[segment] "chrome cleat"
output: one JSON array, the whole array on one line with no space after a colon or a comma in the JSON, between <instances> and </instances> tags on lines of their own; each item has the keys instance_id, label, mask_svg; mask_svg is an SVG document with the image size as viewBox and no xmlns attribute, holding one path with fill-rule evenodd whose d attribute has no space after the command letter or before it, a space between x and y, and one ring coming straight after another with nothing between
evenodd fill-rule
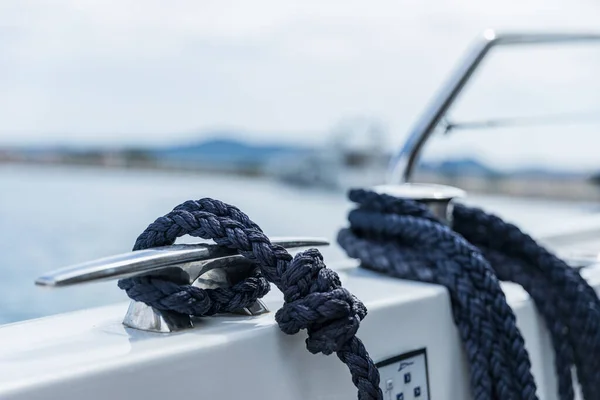
<instances>
[{"instance_id":1,"label":"chrome cleat","mask_svg":"<svg viewBox=\"0 0 600 400\"><path fill-rule=\"evenodd\" d=\"M371 189L380 194L384 194L398 198L413 200L427 206L434 216L447 225L452 225L453 205L454 199L466 197L466 192L461 189L450 186L436 184L422 183L403 183L401 184L391 184L376 186Z\"/></svg>"},{"instance_id":2,"label":"chrome cleat","mask_svg":"<svg viewBox=\"0 0 600 400\"><path fill-rule=\"evenodd\" d=\"M99 281L122 279L146 275L158 276L184 284L188 284L205 289L228 287L246 278L255 265L249 260L231 249L208 243L198 243L196 244L178 244L136 251L99 259L53 271L41 276L35 281L36 285L48 287L60 287ZM161 311L140 302L132 301L122 323L128 327L145 331L167 333L193 327L193 317L169 311ZM274 238L271 242L287 249L296 249L329 245L328 240L317 238L293 238ZM248 316L259 315L269 311L265 304L259 299L251 306L235 311L234 313Z\"/></svg>"}]
</instances>

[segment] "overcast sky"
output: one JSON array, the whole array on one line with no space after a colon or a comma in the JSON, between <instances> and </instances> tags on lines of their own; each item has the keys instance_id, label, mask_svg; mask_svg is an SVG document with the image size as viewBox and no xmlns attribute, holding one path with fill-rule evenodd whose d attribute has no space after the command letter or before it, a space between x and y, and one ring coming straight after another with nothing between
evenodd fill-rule
<instances>
[{"instance_id":1,"label":"overcast sky","mask_svg":"<svg viewBox=\"0 0 600 400\"><path fill-rule=\"evenodd\" d=\"M246 132L249 140L282 140L324 143L327 131L343 118L362 115L378 118L387 125L390 144L398 144L405 136L408 128L475 35L487 27L526 29L599 29L600 5L597 0L569 1L545 0L467 0L457 1L425 0L354 0L332 1L240 0L140 1L116 0L80 1L70 0L1 0L0 5L0 143L158 143L197 138L214 129L234 129Z\"/></svg>"}]
</instances>

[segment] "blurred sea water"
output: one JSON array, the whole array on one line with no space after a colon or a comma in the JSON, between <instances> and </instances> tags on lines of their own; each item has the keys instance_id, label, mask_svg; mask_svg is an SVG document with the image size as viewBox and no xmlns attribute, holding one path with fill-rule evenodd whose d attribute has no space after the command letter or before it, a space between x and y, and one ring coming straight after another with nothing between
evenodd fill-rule
<instances>
[{"instance_id":1,"label":"blurred sea water","mask_svg":"<svg viewBox=\"0 0 600 400\"><path fill-rule=\"evenodd\" d=\"M0 324L127 300L126 295L117 288L115 281L54 289L33 286L35 278L45 272L65 266L115 254L130 251L137 236L150 223L183 201L205 197L211 197L236 205L244 211L271 236L320 236L335 241L336 230L343 225L349 206L341 192L316 191L283 186L271 181L227 176L195 175L178 175L158 171L130 171L101 169L0 165L0 228L2 232L0 243ZM341 250L333 246L322 250L328 260L339 259L342 255Z\"/></svg>"},{"instance_id":2,"label":"blurred sea water","mask_svg":"<svg viewBox=\"0 0 600 400\"><path fill-rule=\"evenodd\" d=\"M346 224L347 213L352 207L342 191L330 191L288 186L264 179L204 174L178 174L156 171L113 170L78 167L0 165L0 320L3 324L127 300L126 296L113 281L55 289L36 287L33 280L44 272L106 256L130 251L137 236L150 223L185 200L212 197L237 206L251 217L270 236L314 236L328 238L332 245L321 249L328 265L335 268L335 263L344 259L344 253L335 243L336 232ZM597 204L557 202L546 200L468 195L467 202L481 205L533 233L562 230L566 221L571 223L599 211ZM179 242L190 242L196 239L187 237Z\"/></svg>"}]
</instances>

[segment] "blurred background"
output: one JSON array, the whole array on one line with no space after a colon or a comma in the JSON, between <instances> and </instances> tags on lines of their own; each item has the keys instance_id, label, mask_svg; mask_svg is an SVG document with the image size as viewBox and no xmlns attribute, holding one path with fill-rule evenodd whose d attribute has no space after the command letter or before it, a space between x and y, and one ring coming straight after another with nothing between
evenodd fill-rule
<instances>
[{"instance_id":1,"label":"blurred background","mask_svg":"<svg viewBox=\"0 0 600 400\"><path fill-rule=\"evenodd\" d=\"M167 1L3 0L0 9L0 324L126 300L113 282L56 290L36 288L32 281L45 271L130 250L138 234L151 222L185 200L210 196L239 206L270 235L335 236L351 206L344 198L348 187L366 187L383 182L390 157L400 149L412 125L477 36L486 28L515 31L600 31L600 4L592 0L477 1L473 0L278 1L272 0ZM600 190L599 134L600 110L600 45L521 47L493 51L425 149L414 180L451 184L514 206L552 202L555 212L597 212ZM323 252L332 263L344 256L335 244ZM522 217L548 218L530 206Z\"/></svg>"}]
</instances>

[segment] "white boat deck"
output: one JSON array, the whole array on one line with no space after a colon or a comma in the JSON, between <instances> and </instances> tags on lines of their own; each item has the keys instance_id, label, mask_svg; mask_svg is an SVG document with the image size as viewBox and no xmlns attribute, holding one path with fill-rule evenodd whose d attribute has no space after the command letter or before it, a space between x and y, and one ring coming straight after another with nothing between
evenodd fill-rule
<instances>
[{"instance_id":1,"label":"white boat deck","mask_svg":"<svg viewBox=\"0 0 600 400\"><path fill-rule=\"evenodd\" d=\"M89 400L131 398L155 399L196 397L201 398L254 399L348 399L357 396L347 369L335 356L312 355L304 348L305 333L289 336L281 333L274 320L274 312L282 305L282 296L275 288L264 300L272 312L257 317L223 316L201 319L192 330L174 334L149 333L126 328L120 323L128 307L125 303L23 322L0 327L0 398L7 400L30 400L56 398L67 400L85 398ZM384 277L362 269L350 267L341 269L340 275L344 285L367 305L369 312L358 333L376 362L419 349L426 348L430 394L435 399L465 399L469 397L469 381L461 344L452 320L448 296L442 287ZM518 285L503 284L507 297L516 314L529 351L541 399L554 400L555 387L552 352L544 326L527 295ZM585 270L585 275L596 288L600 288L600 267Z\"/></svg>"}]
</instances>

